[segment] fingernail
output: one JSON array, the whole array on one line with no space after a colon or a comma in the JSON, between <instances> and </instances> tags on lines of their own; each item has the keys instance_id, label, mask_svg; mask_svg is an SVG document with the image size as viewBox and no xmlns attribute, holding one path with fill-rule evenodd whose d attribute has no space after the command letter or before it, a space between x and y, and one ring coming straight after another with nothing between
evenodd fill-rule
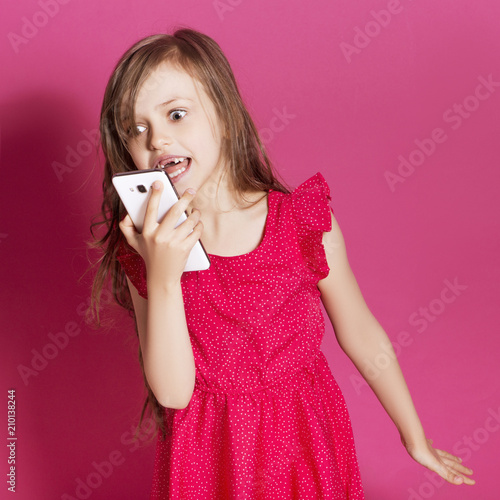
<instances>
[{"instance_id":1,"label":"fingernail","mask_svg":"<svg viewBox=\"0 0 500 500\"><path fill-rule=\"evenodd\" d=\"M155 181L152 185L153 189L157 190L160 189L161 185L160 181Z\"/></svg>"},{"instance_id":2,"label":"fingernail","mask_svg":"<svg viewBox=\"0 0 500 500\"><path fill-rule=\"evenodd\" d=\"M187 188L186 191L191 194L194 195L196 194L196 191L192 188Z\"/></svg>"}]
</instances>

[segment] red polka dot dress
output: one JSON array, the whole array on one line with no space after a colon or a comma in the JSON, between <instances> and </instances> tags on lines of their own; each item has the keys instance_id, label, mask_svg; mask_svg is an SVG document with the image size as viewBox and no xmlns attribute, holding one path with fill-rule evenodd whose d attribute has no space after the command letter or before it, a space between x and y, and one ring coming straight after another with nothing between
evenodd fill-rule
<instances>
[{"instance_id":1,"label":"red polka dot dress","mask_svg":"<svg viewBox=\"0 0 500 500\"><path fill-rule=\"evenodd\" d=\"M317 282L329 274L322 238L323 232L331 230L330 191L322 175L317 173L289 194L271 190L268 195L268 212L264 236L259 246L247 254L231 257L210 255L211 267L206 271L184 273L181 280L187 323L196 365L196 385L190 402L184 410L166 409L164 415L168 432L165 441L158 435L151 499L208 500L364 500L350 419L343 396L320 349L325 328ZM128 246L122 246L118 259L141 296L147 298L145 266L143 259Z\"/></svg>"}]
</instances>

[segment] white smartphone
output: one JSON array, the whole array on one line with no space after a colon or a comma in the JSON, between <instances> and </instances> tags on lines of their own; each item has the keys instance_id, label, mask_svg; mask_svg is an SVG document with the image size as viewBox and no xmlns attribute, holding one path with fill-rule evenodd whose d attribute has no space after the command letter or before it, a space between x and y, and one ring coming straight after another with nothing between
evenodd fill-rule
<instances>
[{"instance_id":1,"label":"white smartphone","mask_svg":"<svg viewBox=\"0 0 500 500\"><path fill-rule=\"evenodd\" d=\"M114 186L117 192L133 222L138 232L142 232L146 209L151 193L153 183L157 180L163 183L163 190L158 209L158 224L162 220L165 215L172 205L178 201L179 197L177 192L166 172L161 169L150 169L148 170L138 170L114 174L112 180ZM196 271L205 270L210 267L210 260L200 240L198 240L192 249L188 258L184 271ZM176 227L187 219L187 215L184 211L175 226Z\"/></svg>"}]
</instances>

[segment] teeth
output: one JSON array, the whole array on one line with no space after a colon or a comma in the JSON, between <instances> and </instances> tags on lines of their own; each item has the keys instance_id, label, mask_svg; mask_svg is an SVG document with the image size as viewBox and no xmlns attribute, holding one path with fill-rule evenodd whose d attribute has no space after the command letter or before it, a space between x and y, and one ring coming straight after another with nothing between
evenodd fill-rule
<instances>
[{"instance_id":1,"label":"teeth","mask_svg":"<svg viewBox=\"0 0 500 500\"><path fill-rule=\"evenodd\" d=\"M172 173L170 173L168 174L170 178L173 178L179 175L186 170L187 167L182 167L182 168Z\"/></svg>"},{"instance_id":2,"label":"teeth","mask_svg":"<svg viewBox=\"0 0 500 500\"><path fill-rule=\"evenodd\" d=\"M185 160L186 160L186 158L180 157L164 163L160 165L163 168L170 164L177 164Z\"/></svg>"}]
</instances>

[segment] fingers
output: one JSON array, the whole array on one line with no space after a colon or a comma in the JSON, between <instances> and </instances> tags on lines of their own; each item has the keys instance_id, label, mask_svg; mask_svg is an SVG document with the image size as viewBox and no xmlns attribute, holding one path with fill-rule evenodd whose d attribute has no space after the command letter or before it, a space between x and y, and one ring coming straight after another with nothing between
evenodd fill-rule
<instances>
[{"instance_id":1,"label":"fingers","mask_svg":"<svg viewBox=\"0 0 500 500\"><path fill-rule=\"evenodd\" d=\"M452 468L458 472L468 475L472 475L473 473L472 469L469 468L461 464L447 458L443 458L442 460L448 467Z\"/></svg>"},{"instance_id":2,"label":"fingers","mask_svg":"<svg viewBox=\"0 0 500 500\"><path fill-rule=\"evenodd\" d=\"M449 482L455 484L463 484L474 485L476 481L455 471L449 471L448 475L449 476L444 478Z\"/></svg>"},{"instance_id":3,"label":"fingers","mask_svg":"<svg viewBox=\"0 0 500 500\"><path fill-rule=\"evenodd\" d=\"M443 461L453 467L457 470L465 474L471 475L474 472L469 468L461 464L462 460L461 458L453 455L443 450L435 449L435 450L440 456Z\"/></svg>"},{"instance_id":4,"label":"fingers","mask_svg":"<svg viewBox=\"0 0 500 500\"><path fill-rule=\"evenodd\" d=\"M443 469L440 475L449 482L453 484L462 484L462 483L471 485L475 484L476 481L466 476L474 474L471 468L466 467L460 463L461 459L443 450L435 449L442 462L444 465Z\"/></svg>"},{"instance_id":5,"label":"fingers","mask_svg":"<svg viewBox=\"0 0 500 500\"><path fill-rule=\"evenodd\" d=\"M460 463L461 461L462 463L462 459L447 452L443 450L435 449L435 450L441 457L445 457L449 459L454 460Z\"/></svg>"},{"instance_id":6,"label":"fingers","mask_svg":"<svg viewBox=\"0 0 500 500\"><path fill-rule=\"evenodd\" d=\"M119 227L123 234L127 240L128 241L135 235L136 231L136 229L129 215L127 214L119 223Z\"/></svg>"},{"instance_id":7,"label":"fingers","mask_svg":"<svg viewBox=\"0 0 500 500\"><path fill-rule=\"evenodd\" d=\"M151 195L146 209L143 232L145 231L149 232L156 228L158 219L158 210L161 198L161 195L164 188L163 184L160 181L156 181L152 184ZM161 223L164 227L167 226L172 230L179 219L186 210L195 196L196 192L192 189L188 188L179 199L168 211Z\"/></svg>"},{"instance_id":8,"label":"fingers","mask_svg":"<svg viewBox=\"0 0 500 500\"><path fill-rule=\"evenodd\" d=\"M444 465L443 470L440 475L449 482L453 484L462 484L462 483L471 485L476 484L474 480L465 475L470 475L474 472L472 470L462 465L457 461L457 457L452 458L442 457L441 460Z\"/></svg>"},{"instance_id":9,"label":"fingers","mask_svg":"<svg viewBox=\"0 0 500 500\"><path fill-rule=\"evenodd\" d=\"M200 211L196 209L193 209L190 214L182 223L178 224L180 218L184 215L195 195L195 190L187 189L177 202L170 208L158 227L158 231L157 232L159 237L170 238L177 241L182 241L188 237L200 221ZM167 236L167 234L171 234L171 236Z\"/></svg>"},{"instance_id":10,"label":"fingers","mask_svg":"<svg viewBox=\"0 0 500 500\"><path fill-rule=\"evenodd\" d=\"M433 439L426 439L427 443L427 447L411 448L406 449L414 459L418 462L439 475L447 481L452 484L458 485L463 484L474 485L475 481L469 477L474 472L469 468L461 464L462 460L458 457L446 451L434 448L432 445Z\"/></svg>"},{"instance_id":11,"label":"fingers","mask_svg":"<svg viewBox=\"0 0 500 500\"><path fill-rule=\"evenodd\" d=\"M159 181L155 181L152 185L151 194L146 210L143 227L143 231L147 228L155 227L157 223L158 213L158 209L163 189L163 184Z\"/></svg>"},{"instance_id":12,"label":"fingers","mask_svg":"<svg viewBox=\"0 0 500 500\"><path fill-rule=\"evenodd\" d=\"M181 216L187 209L197 193L192 188L188 188L179 199L169 210L164 220L166 219L168 225L175 225Z\"/></svg>"},{"instance_id":13,"label":"fingers","mask_svg":"<svg viewBox=\"0 0 500 500\"><path fill-rule=\"evenodd\" d=\"M191 248L195 245L196 241L200 240L203 229L203 224L200 218L200 213L198 209L193 209L193 211L183 224L183 226L187 223L190 225L186 227L190 232L185 239L187 245ZM192 224L192 229L189 228Z\"/></svg>"},{"instance_id":14,"label":"fingers","mask_svg":"<svg viewBox=\"0 0 500 500\"><path fill-rule=\"evenodd\" d=\"M439 467L435 469L430 467L429 468L438 474L450 483L455 484L461 484L463 483L472 485L475 484L475 481L468 477L460 473L456 468L456 462L454 467L453 463L449 465L444 461L450 459L444 459Z\"/></svg>"},{"instance_id":15,"label":"fingers","mask_svg":"<svg viewBox=\"0 0 500 500\"><path fill-rule=\"evenodd\" d=\"M199 210L193 209L191 213L182 223L178 224L179 220L185 213L195 196L197 192L190 188L186 190L176 203L172 205L165 215L162 220L158 224L158 211L161 195L164 188L163 184L159 181L155 181L152 185L151 195L146 210L142 235L148 239L152 238L157 243L167 243L187 250L192 248L201 235L203 228L200 219L201 214Z\"/></svg>"},{"instance_id":16,"label":"fingers","mask_svg":"<svg viewBox=\"0 0 500 500\"><path fill-rule=\"evenodd\" d=\"M193 209L190 215L180 224L174 229L171 238L172 244L176 242L185 250L189 252L200 238L203 230L203 225L200 219L201 214L198 209ZM160 232L166 228L160 226L159 231Z\"/></svg>"}]
</instances>

